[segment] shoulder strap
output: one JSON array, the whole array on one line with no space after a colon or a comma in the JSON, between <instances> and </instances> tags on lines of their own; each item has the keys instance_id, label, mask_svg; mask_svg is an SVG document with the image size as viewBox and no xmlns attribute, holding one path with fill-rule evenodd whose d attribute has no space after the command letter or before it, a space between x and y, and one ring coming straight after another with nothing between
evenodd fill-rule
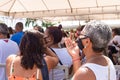
<instances>
[{"instance_id":1,"label":"shoulder strap","mask_svg":"<svg viewBox=\"0 0 120 80\"><path fill-rule=\"evenodd\" d=\"M37 74L36 79L38 80L39 78L40 71L41 70L37 69Z\"/></svg>"},{"instance_id":2,"label":"shoulder strap","mask_svg":"<svg viewBox=\"0 0 120 80\"><path fill-rule=\"evenodd\" d=\"M45 63L44 57L42 61L43 63L43 67L41 68L42 78L44 80L49 80L49 74L46 62Z\"/></svg>"},{"instance_id":3,"label":"shoulder strap","mask_svg":"<svg viewBox=\"0 0 120 80\"><path fill-rule=\"evenodd\" d=\"M110 80L110 63L108 59L107 58L108 66L108 80Z\"/></svg>"},{"instance_id":4,"label":"shoulder strap","mask_svg":"<svg viewBox=\"0 0 120 80\"><path fill-rule=\"evenodd\" d=\"M11 76L14 71L14 66L13 68L14 64L15 57L14 55L12 62L11 63L10 70L10 74Z\"/></svg>"},{"instance_id":5,"label":"shoulder strap","mask_svg":"<svg viewBox=\"0 0 120 80\"><path fill-rule=\"evenodd\" d=\"M60 59L59 60L60 65L63 65ZM50 49L57 55L55 51L51 48Z\"/></svg>"}]
</instances>

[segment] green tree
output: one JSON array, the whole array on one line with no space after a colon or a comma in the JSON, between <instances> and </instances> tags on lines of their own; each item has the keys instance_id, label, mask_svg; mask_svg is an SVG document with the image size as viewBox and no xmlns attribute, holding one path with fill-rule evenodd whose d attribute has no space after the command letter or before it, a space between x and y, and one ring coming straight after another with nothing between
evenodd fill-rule
<instances>
[{"instance_id":1,"label":"green tree","mask_svg":"<svg viewBox=\"0 0 120 80\"><path fill-rule=\"evenodd\" d=\"M42 27L46 27L45 28L56 25L56 23L54 23L46 21L42 21Z\"/></svg>"},{"instance_id":2,"label":"green tree","mask_svg":"<svg viewBox=\"0 0 120 80\"><path fill-rule=\"evenodd\" d=\"M36 22L37 20L38 19L26 18L25 26L28 27L29 27L30 24L32 24L32 26L38 25L37 24Z\"/></svg>"}]
</instances>

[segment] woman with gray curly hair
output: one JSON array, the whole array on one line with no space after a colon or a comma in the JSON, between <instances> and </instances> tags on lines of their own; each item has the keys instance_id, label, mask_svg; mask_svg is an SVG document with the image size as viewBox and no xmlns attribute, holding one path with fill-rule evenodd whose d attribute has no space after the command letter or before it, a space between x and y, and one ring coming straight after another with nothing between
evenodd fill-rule
<instances>
[{"instance_id":1,"label":"woman with gray curly hair","mask_svg":"<svg viewBox=\"0 0 120 80\"><path fill-rule=\"evenodd\" d=\"M112 33L112 32L111 28L107 25L99 21L92 21L88 23L87 23L81 32L81 34L79 35L78 43L73 42L75 41L72 41L68 38L65 39L66 46L68 51L72 58L73 64L73 68L75 75L74 73L73 80L116 80L116 72L114 66L112 62L109 58L104 55L105 53L106 55L106 51L105 51L108 44L111 39ZM81 63L81 59L79 55L80 48L82 50L86 58L86 63L82 65ZM80 44L79 45L82 45L82 47L78 47L78 44L79 43L82 43Z\"/></svg>"}]
</instances>

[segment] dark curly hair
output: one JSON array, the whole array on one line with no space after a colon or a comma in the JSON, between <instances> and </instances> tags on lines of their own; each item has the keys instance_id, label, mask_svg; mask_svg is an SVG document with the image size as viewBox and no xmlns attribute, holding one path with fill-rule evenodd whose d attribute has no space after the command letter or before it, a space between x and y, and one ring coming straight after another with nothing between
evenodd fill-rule
<instances>
[{"instance_id":1,"label":"dark curly hair","mask_svg":"<svg viewBox=\"0 0 120 80\"><path fill-rule=\"evenodd\" d=\"M62 34L61 27L53 26L47 28L49 34L53 36L54 40L54 44L59 43L60 42L62 38Z\"/></svg>"},{"instance_id":2,"label":"dark curly hair","mask_svg":"<svg viewBox=\"0 0 120 80\"><path fill-rule=\"evenodd\" d=\"M43 34L38 31L26 31L23 37L22 38L20 45L20 55L22 56L21 61L21 66L26 69L32 69L35 64L38 68L41 68L43 66L42 61L43 57L43 53L45 53L46 48L44 46Z\"/></svg>"},{"instance_id":3,"label":"dark curly hair","mask_svg":"<svg viewBox=\"0 0 120 80\"><path fill-rule=\"evenodd\" d=\"M114 35L120 35L120 28L115 28L111 30L116 34Z\"/></svg>"}]
</instances>

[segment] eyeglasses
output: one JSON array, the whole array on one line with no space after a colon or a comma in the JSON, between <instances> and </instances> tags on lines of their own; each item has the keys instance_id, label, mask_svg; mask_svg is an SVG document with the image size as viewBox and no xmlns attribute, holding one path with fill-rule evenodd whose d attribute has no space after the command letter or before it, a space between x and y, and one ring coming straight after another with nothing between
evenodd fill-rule
<instances>
[{"instance_id":1,"label":"eyeglasses","mask_svg":"<svg viewBox=\"0 0 120 80\"><path fill-rule=\"evenodd\" d=\"M89 36L82 34L78 35L80 36L84 36L78 39L82 39L80 40L84 39L89 38Z\"/></svg>"},{"instance_id":2,"label":"eyeglasses","mask_svg":"<svg viewBox=\"0 0 120 80\"><path fill-rule=\"evenodd\" d=\"M78 35L80 36L80 35L85 37L80 38L79 36L76 41L77 43L82 40L88 38L88 36L83 34Z\"/></svg>"}]
</instances>

